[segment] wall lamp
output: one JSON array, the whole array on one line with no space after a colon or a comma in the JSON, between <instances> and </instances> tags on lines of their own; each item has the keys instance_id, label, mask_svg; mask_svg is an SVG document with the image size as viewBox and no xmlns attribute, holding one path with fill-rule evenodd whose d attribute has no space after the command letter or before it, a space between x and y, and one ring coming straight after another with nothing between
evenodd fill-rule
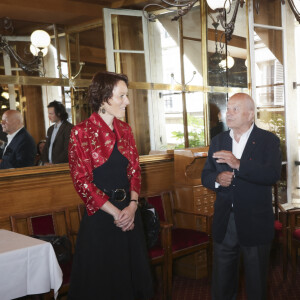
<instances>
[{"instance_id":1,"label":"wall lamp","mask_svg":"<svg viewBox=\"0 0 300 300\"><path fill-rule=\"evenodd\" d=\"M39 74L43 76L45 73L43 66L43 56L47 55L48 47L50 44L50 37L48 33L42 30L35 30L31 35L31 43L30 50L34 57L32 60L26 60L19 56L14 47L10 45L6 39L0 34L0 50L6 52L9 56L15 60L19 67L23 69L26 72L39 72Z\"/></svg>"}]
</instances>

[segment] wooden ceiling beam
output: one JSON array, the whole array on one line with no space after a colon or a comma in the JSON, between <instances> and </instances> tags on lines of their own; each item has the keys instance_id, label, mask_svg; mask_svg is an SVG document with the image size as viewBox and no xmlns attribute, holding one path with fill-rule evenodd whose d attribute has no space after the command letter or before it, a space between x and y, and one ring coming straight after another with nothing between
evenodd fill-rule
<instances>
[{"instance_id":1,"label":"wooden ceiling beam","mask_svg":"<svg viewBox=\"0 0 300 300\"><path fill-rule=\"evenodd\" d=\"M231 46L245 49L247 48L246 39L246 38L240 36L232 35L232 39L229 41L228 46ZM210 28L208 28L207 39L211 41L215 41L215 30ZM220 40L220 38L222 33L224 33L224 31L222 31L218 30L218 36ZM223 43L225 43L225 35L223 35L223 37L221 41ZM218 41L219 43L219 40Z\"/></svg>"},{"instance_id":2,"label":"wooden ceiling beam","mask_svg":"<svg viewBox=\"0 0 300 300\"><path fill-rule=\"evenodd\" d=\"M103 6L101 5L88 3L76 2L68 0L46 0L42 1L34 0L13 0L15 1L7 0L0 0L0 10L2 16L10 17L12 19L36 22L66 24L74 24L78 23L78 20L86 18L88 20L98 18L102 18L102 12Z\"/></svg>"},{"instance_id":3,"label":"wooden ceiling beam","mask_svg":"<svg viewBox=\"0 0 300 300\"><path fill-rule=\"evenodd\" d=\"M97 47L84 46L80 46L80 61L84 62L102 64L106 64L106 58L105 49L95 48ZM75 53L74 49L72 49L71 52L71 57L74 57Z\"/></svg>"},{"instance_id":4,"label":"wooden ceiling beam","mask_svg":"<svg viewBox=\"0 0 300 300\"><path fill-rule=\"evenodd\" d=\"M93 29L100 27L103 27L103 19L98 18L98 19L93 20L85 22L71 26L66 26L65 28L65 32L68 34L76 33L85 31Z\"/></svg>"},{"instance_id":5,"label":"wooden ceiling beam","mask_svg":"<svg viewBox=\"0 0 300 300\"><path fill-rule=\"evenodd\" d=\"M147 2L148 1L142 0L115 0L117 1L113 1L111 5L111 8L119 8L126 7L132 5L143 4L144 2L146 6Z\"/></svg>"}]
</instances>

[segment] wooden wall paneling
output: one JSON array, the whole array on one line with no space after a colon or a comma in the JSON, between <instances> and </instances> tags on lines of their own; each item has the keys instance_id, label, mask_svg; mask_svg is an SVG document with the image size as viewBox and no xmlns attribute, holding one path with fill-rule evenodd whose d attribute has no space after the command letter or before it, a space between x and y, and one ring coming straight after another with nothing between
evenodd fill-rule
<instances>
[{"instance_id":1,"label":"wooden wall paneling","mask_svg":"<svg viewBox=\"0 0 300 300\"><path fill-rule=\"evenodd\" d=\"M45 131L44 114L42 98L42 92L40 86L32 86L24 85L23 88L24 97L26 98L25 106L23 109L23 115L25 124L28 131L32 136L37 144L41 139L45 139L46 133Z\"/></svg>"},{"instance_id":2,"label":"wooden wall paneling","mask_svg":"<svg viewBox=\"0 0 300 300\"><path fill-rule=\"evenodd\" d=\"M158 194L159 193L166 190L170 190L173 188L174 178L174 164L172 160L170 161L161 162L157 163L141 164L142 172L142 179L141 196Z\"/></svg>"},{"instance_id":3,"label":"wooden wall paneling","mask_svg":"<svg viewBox=\"0 0 300 300\"><path fill-rule=\"evenodd\" d=\"M10 223L9 216L17 214L68 207L70 210L71 234L78 231L79 225L77 206L82 201L75 190L70 176L68 164L61 164L47 167L36 167L5 170L5 172L0 172L0 188L1 192L0 205L0 228L10 229ZM165 160L147 161L148 157L141 158L142 180L142 190L141 194L158 193L165 190L172 189L173 184L174 172L173 158L171 156L164 156Z\"/></svg>"}]
</instances>

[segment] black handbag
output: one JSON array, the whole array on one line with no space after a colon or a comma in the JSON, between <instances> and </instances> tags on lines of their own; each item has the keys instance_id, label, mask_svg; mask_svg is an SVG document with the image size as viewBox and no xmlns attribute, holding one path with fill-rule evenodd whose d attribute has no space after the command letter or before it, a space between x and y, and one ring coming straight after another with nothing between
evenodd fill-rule
<instances>
[{"instance_id":1,"label":"black handbag","mask_svg":"<svg viewBox=\"0 0 300 300\"><path fill-rule=\"evenodd\" d=\"M58 261L60 264L65 263L71 261L72 253L72 248L71 243L69 239L66 235L61 236L57 235L32 235L33 238L35 238L51 243L52 245Z\"/></svg>"},{"instance_id":2,"label":"black handbag","mask_svg":"<svg viewBox=\"0 0 300 300\"><path fill-rule=\"evenodd\" d=\"M160 223L158 214L154 207L150 204L143 198L142 197L139 201L139 205L143 224L147 247L148 249L154 247L157 242L159 236L160 230Z\"/></svg>"}]
</instances>

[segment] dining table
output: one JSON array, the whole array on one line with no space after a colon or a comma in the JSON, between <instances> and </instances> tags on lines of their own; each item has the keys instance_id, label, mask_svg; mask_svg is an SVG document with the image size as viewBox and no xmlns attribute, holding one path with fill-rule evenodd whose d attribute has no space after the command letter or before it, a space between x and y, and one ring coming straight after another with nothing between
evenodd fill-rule
<instances>
[{"instance_id":1,"label":"dining table","mask_svg":"<svg viewBox=\"0 0 300 300\"><path fill-rule=\"evenodd\" d=\"M54 298L56 299L60 287L62 283L63 275L55 254L54 250L51 244L47 242L21 234L4 229L0 229L0 300L8 300L30 295L40 295L48 292L53 289L54 293Z\"/></svg>"}]
</instances>

